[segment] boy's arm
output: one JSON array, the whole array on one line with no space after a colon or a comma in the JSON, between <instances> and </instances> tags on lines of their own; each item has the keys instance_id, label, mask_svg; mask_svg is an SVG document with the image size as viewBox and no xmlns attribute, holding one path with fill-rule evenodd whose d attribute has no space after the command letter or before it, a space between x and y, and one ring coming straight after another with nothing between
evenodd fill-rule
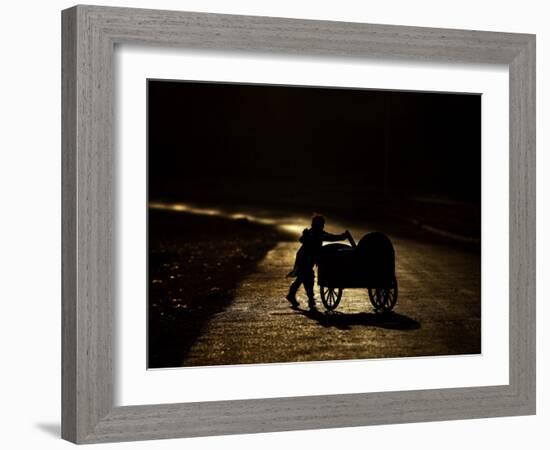
<instances>
[{"instance_id":1,"label":"boy's arm","mask_svg":"<svg viewBox=\"0 0 550 450\"><path fill-rule=\"evenodd\" d=\"M323 231L323 235L322 237L323 241L334 242L339 241L346 240L348 235L347 231L341 234L333 234Z\"/></svg>"}]
</instances>

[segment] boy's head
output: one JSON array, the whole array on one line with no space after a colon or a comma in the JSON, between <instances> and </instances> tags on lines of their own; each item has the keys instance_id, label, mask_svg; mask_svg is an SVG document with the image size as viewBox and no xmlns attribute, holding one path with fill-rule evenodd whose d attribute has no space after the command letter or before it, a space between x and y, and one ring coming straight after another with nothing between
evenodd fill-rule
<instances>
[{"instance_id":1,"label":"boy's head","mask_svg":"<svg viewBox=\"0 0 550 450\"><path fill-rule=\"evenodd\" d=\"M312 218L311 225L313 230L314 229L319 230L323 230L325 222L325 218L322 215L315 213Z\"/></svg>"}]
</instances>

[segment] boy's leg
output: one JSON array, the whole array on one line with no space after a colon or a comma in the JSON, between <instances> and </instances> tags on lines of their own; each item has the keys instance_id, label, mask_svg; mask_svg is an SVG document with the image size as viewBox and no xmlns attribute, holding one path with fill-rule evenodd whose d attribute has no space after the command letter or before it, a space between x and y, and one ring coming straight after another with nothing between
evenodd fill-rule
<instances>
[{"instance_id":1,"label":"boy's leg","mask_svg":"<svg viewBox=\"0 0 550 450\"><path fill-rule=\"evenodd\" d=\"M299 304L296 299L296 294L299 288L302 283L301 277L297 277L295 281L290 285L288 295L287 293L286 299L294 306L298 306Z\"/></svg>"},{"instance_id":2,"label":"boy's leg","mask_svg":"<svg viewBox=\"0 0 550 450\"><path fill-rule=\"evenodd\" d=\"M308 297L308 304L310 308L311 308L315 307L314 284L314 278L315 280L313 269L311 272L307 274L307 277L304 277L303 283Z\"/></svg>"}]
</instances>

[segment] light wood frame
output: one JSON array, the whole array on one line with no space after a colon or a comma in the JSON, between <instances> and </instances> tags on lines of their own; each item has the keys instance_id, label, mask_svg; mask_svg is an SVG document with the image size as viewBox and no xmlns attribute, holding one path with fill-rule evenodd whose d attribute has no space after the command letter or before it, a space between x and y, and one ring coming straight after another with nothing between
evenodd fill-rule
<instances>
[{"instance_id":1,"label":"light wood frame","mask_svg":"<svg viewBox=\"0 0 550 450\"><path fill-rule=\"evenodd\" d=\"M62 12L62 175L63 235L62 258L62 438L78 443L84 443L279 431L411 422L535 414L535 39L533 35L320 21L88 6L76 6ZM497 386L226 401L114 407L112 362L114 281L113 244L114 187L113 176L113 51L117 43L136 43L188 48L361 58L365 57L492 64L505 64L509 67L510 135L510 177L509 384Z\"/></svg>"}]
</instances>

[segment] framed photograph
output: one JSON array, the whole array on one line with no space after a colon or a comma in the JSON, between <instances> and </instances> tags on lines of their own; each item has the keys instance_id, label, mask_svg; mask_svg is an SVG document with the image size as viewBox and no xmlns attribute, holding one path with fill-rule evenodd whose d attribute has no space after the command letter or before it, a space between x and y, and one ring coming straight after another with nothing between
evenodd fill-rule
<instances>
[{"instance_id":1,"label":"framed photograph","mask_svg":"<svg viewBox=\"0 0 550 450\"><path fill-rule=\"evenodd\" d=\"M62 12L63 144L63 343L62 436L70 442L87 443L261 432L535 414L535 39L534 35L87 6L76 6Z\"/></svg>"}]
</instances>

